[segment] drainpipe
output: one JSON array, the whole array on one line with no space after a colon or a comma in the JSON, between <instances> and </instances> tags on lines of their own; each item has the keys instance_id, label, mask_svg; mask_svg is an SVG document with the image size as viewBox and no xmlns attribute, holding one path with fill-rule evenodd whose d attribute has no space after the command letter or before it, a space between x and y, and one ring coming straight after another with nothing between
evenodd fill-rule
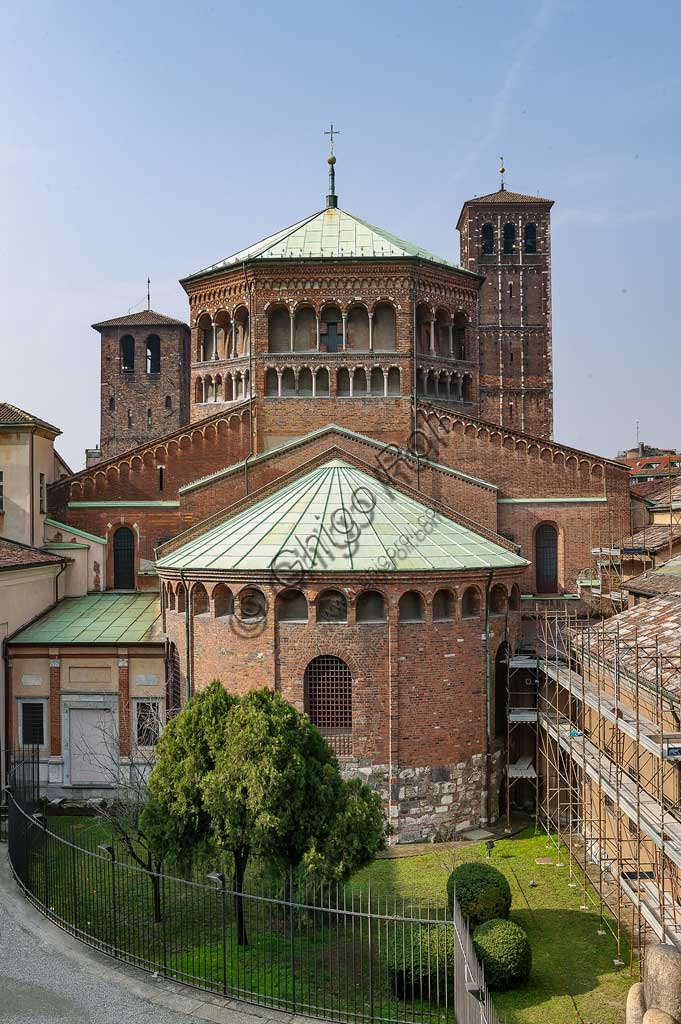
<instances>
[{"instance_id":1,"label":"drainpipe","mask_svg":"<svg viewBox=\"0 0 681 1024\"><path fill-rule=\"evenodd\" d=\"M249 459L254 455L253 432L253 367L252 362L254 335L253 290L253 285L252 281L249 282L246 271L246 264L245 261L242 268L248 292L249 300L249 420L249 452L245 460L244 472L245 480L245 493L249 494L248 467Z\"/></svg>"},{"instance_id":2,"label":"drainpipe","mask_svg":"<svg viewBox=\"0 0 681 1024\"><path fill-rule=\"evenodd\" d=\"M191 663L190 656L190 622L189 617L190 611L189 590L183 572L180 570L180 578L183 583L185 594L185 646L186 650L185 665L186 677L185 694L186 702L190 700L191 692L190 667Z\"/></svg>"},{"instance_id":3,"label":"drainpipe","mask_svg":"<svg viewBox=\"0 0 681 1024\"><path fill-rule=\"evenodd\" d=\"M59 578L66 569L68 563L64 560L60 569L55 578L54 606L56 606L59 600L58 586L59 582Z\"/></svg>"},{"instance_id":4,"label":"drainpipe","mask_svg":"<svg viewBox=\"0 0 681 1024\"><path fill-rule=\"evenodd\" d=\"M491 801L490 789L491 785L491 749L492 745L491 730L491 676L490 627L490 593L493 577L493 571L490 571L485 588L485 652L486 700L486 818L488 825L491 819L490 811Z\"/></svg>"},{"instance_id":5,"label":"drainpipe","mask_svg":"<svg viewBox=\"0 0 681 1024\"><path fill-rule=\"evenodd\" d=\"M413 408L413 435L416 458L416 489L420 491L420 462L419 449L416 436L417 428L417 310L418 288L420 278L419 267L417 267L415 280L412 293L413 298L412 303L412 347L413 369L412 382L413 398L412 402Z\"/></svg>"},{"instance_id":6,"label":"drainpipe","mask_svg":"<svg viewBox=\"0 0 681 1024\"><path fill-rule=\"evenodd\" d=\"M30 438L30 451L29 455L30 473L30 542L31 547L35 545L35 533L34 524L35 512L34 463L34 431L31 429Z\"/></svg>"}]
</instances>

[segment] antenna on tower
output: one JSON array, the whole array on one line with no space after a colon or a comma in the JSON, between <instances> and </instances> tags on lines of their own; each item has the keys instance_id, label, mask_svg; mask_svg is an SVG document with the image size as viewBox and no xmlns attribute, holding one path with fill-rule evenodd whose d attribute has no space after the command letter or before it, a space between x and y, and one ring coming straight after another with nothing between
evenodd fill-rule
<instances>
[{"instance_id":1,"label":"antenna on tower","mask_svg":"<svg viewBox=\"0 0 681 1024\"><path fill-rule=\"evenodd\" d=\"M147 280L147 309L149 312L150 308L150 277L148 277Z\"/></svg>"}]
</instances>

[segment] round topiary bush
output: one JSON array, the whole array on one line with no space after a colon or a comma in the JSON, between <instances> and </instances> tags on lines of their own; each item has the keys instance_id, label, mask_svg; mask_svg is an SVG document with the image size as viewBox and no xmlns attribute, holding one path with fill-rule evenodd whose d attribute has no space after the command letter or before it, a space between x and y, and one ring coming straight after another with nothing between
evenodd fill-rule
<instances>
[{"instance_id":1,"label":"round topiary bush","mask_svg":"<svg viewBox=\"0 0 681 1024\"><path fill-rule=\"evenodd\" d=\"M418 998L422 993L431 992L431 998L436 991L445 991L444 979L446 975L452 976L454 960L454 930L451 925L435 924L430 926L406 927L398 931L386 943L386 956L388 971L392 981L391 987L397 998L402 999ZM439 978L440 985L435 984Z\"/></svg>"},{"instance_id":2,"label":"round topiary bush","mask_svg":"<svg viewBox=\"0 0 681 1024\"><path fill-rule=\"evenodd\" d=\"M449 906L453 911L454 895L465 918L468 918L471 929L493 918L508 918L511 902L511 892L509 884L504 875L491 865L484 862L468 862L460 865L450 874L447 884L447 891Z\"/></svg>"},{"instance_id":3,"label":"round topiary bush","mask_svg":"<svg viewBox=\"0 0 681 1024\"><path fill-rule=\"evenodd\" d=\"M504 990L520 987L527 984L532 964L532 955L529 940L524 930L513 921L502 919L492 919L479 926L473 934L473 945L476 953L484 966L486 983L491 989Z\"/></svg>"}]
</instances>

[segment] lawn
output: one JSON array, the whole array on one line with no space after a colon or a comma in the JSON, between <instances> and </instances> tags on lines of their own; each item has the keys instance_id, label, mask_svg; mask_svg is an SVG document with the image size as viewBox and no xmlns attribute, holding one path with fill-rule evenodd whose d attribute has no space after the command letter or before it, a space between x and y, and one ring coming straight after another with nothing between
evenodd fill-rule
<instances>
[{"instance_id":1,"label":"lawn","mask_svg":"<svg viewBox=\"0 0 681 1024\"><path fill-rule=\"evenodd\" d=\"M533 968L528 988L510 993L495 993L494 1000L500 1016L511 1024L623 1024L627 989L639 977L634 963L635 979L629 977L629 947L623 939L621 956L625 963L619 968L613 962L617 955L616 941L606 927L606 935L599 935L599 917L597 912L579 910L584 896L581 875L574 879L580 884L571 889L567 853L563 854L563 867L556 867L556 848L547 849L546 835L535 836L532 828L515 837L497 841L489 861L509 879L513 897L511 917L528 932L533 952ZM433 852L414 857L381 859L355 877L353 883L366 888L370 881L372 891L391 897L407 893L427 900L442 901L448 874L455 863L487 857L482 843L461 847L434 846ZM554 861L549 865L536 865L535 860L547 857Z\"/></svg>"},{"instance_id":2,"label":"lawn","mask_svg":"<svg viewBox=\"0 0 681 1024\"><path fill-rule=\"evenodd\" d=\"M547 838L529 829L515 837L497 841L490 860L510 881L513 899L511 917L527 931L533 949L533 967L529 985L523 990L493 996L500 1016L508 1024L622 1024L627 991L632 981L629 974L629 947L623 938L621 954L624 966L614 966L618 946L609 929L599 936L599 915L592 901L588 911L580 909L585 894L578 872L571 888L567 854L563 854L563 866L558 866L555 847L547 848ZM288 918L255 901L247 908L252 940L249 949L237 948L230 931L224 955L214 893L168 884L163 898L172 909L173 924L167 936L162 926L151 924L151 893L141 874L119 870L117 900L119 911L117 945L137 951L136 962L162 963L183 980L203 979L205 985L219 991L224 976L230 989L247 997L253 993L287 1003L294 983L289 956ZM351 880L353 890L388 900L388 909L406 902L443 907L447 879L455 863L487 857L483 844L449 846L440 844L421 856L383 857ZM330 994L347 1000L346 965L341 965L334 950L347 949L347 938L328 930L321 943L317 939L319 921L303 915L297 924L293 967L297 1001L333 1011L319 1002ZM73 910L79 921L94 922L104 941L112 941L110 918L102 904L108 904L114 894L104 891L105 879L99 873L85 889ZM53 823L60 834L91 849L111 839L105 824L98 819L62 818ZM365 936L358 936L351 975L365 971ZM377 998L394 1004L387 973L377 975ZM256 892L260 883L254 870L247 888ZM363 1001L363 980L359 977L357 988L358 1010ZM136 919L146 917L148 925L140 931ZM407 1016L418 1015L418 1006L413 1003ZM536 864L537 858L550 858L551 864Z\"/></svg>"}]
</instances>

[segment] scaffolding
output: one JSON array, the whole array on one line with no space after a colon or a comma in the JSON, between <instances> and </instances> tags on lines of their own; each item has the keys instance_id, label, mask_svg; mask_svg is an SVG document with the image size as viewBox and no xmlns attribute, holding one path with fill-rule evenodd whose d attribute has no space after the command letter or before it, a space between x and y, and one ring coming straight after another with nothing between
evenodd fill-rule
<instances>
[{"instance_id":1,"label":"scaffolding","mask_svg":"<svg viewBox=\"0 0 681 1024\"><path fill-rule=\"evenodd\" d=\"M681 602L662 602L661 607L641 606L598 624L564 616L544 616L533 651L520 651L508 659L506 775L508 816L514 786L522 771L534 772L537 822L561 857L567 851L570 885L581 888L583 910L591 906L599 912L599 932L611 931L617 943L617 962L621 962L623 930L629 932L632 973L636 947L641 965L649 939L681 945Z\"/></svg>"}]
</instances>

